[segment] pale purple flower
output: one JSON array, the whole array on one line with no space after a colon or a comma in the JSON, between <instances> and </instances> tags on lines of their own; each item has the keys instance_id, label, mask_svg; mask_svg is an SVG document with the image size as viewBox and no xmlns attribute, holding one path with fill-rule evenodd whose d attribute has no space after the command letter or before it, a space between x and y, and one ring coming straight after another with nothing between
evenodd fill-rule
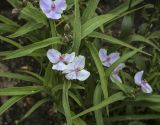
<instances>
[{"instance_id":1,"label":"pale purple flower","mask_svg":"<svg viewBox=\"0 0 160 125\"><path fill-rule=\"evenodd\" d=\"M122 63L118 65L114 70L110 76L110 77L113 83L114 81L116 84L117 81L121 83L122 83L122 81L120 77L119 78L119 74L120 70L124 68L126 66L124 65L126 64Z\"/></svg>"},{"instance_id":2,"label":"pale purple flower","mask_svg":"<svg viewBox=\"0 0 160 125\"><path fill-rule=\"evenodd\" d=\"M84 69L85 65L85 57L80 55L81 56L75 57L75 58L71 64L70 62L67 66L67 68L62 72L67 75L64 76L69 80L77 80L75 79L82 81L86 80L90 75L90 71L89 73L88 71Z\"/></svg>"},{"instance_id":3,"label":"pale purple flower","mask_svg":"<svg viewBox=\"0 0 160 125\"><path fill-rule=\"evenodd\" d=\"M61 17L61 15L63 12L67 7L66 0L54 0L56 1L48 0L40 0L39 4L41 9L42 9L43 12L48 18L53 19L60 19Z\"/></svg>"},{"instance_id":4,"label":"pale purple flower","mask_svg":"<svg viewBox=\"0 0 160 125\"><path fill-rule=\"evenodd\" d=\"M62 71L66 69L68 63L70 63L74 60L75 56L75 52L74 52L70 54L62 54L58 51L54 49L50 49L49 51L48 49L47 56L51 63L53 63L53 65L52 69L60 71Z\"/></svg>"},{"instance_id":5,"label":"pale purple flower","mask_svg":"<svg viewBox=\"0 0 160 125\"><path fill-rule=\"evenodd\" d=\"M104 66L109 67L120 58L119 53L118 52L112 53L108 55L107 56L107 51L104 49L100 49L99 52L99 57L101 61Z\"/></svg>"},{"instance_id":6,"label":"pale purple flower","mask_svg":"<svg viewBox=\"0 0 160 125\"><path fill-rule=\"evenodd\" d=\"M141 90L145 93L152 93L152 91L153 91L151 87L147 82L146 80L143 80L143 75L144 71L140 71L136 73L134 78L135 84L136 84L141 87Z\"/></svg>"}]
</instances>

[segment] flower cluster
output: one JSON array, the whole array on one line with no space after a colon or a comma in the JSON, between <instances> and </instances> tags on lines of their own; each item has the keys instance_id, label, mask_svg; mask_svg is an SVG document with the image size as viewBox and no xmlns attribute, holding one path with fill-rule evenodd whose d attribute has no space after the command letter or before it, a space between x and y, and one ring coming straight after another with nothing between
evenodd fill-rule
<instances>
[{"instance_id":1,"label":"flower cluster","mask_svg":"<svg viewBox=\"0 0 160 125\"><path fill-rule=\"evenodd\" d=\"M100 49L99 52L99 57L102 63L105 67L109 67L120 58L119 54L120 55L118 52L112 53L108 55L107 56L107 51L104 49ZM142 78L144 71L141 71L136 73L134 78L135 84L136 84L141 87L142 91L146 93L151 93L153 91L150 85L144 80ZM122 81L118 74L119 74L120 70L121 70L126 66L124 65L126 64L122 63L118 65L111 74L110 77L112 81L113 82L117 82L117 81L121 83L122 83Z\"/></svg>"},{"instance_id":2,"label":"flower cluster","mask_svg":"<svg viewBox=\"0 0 160 125\"><path fill-rule=\"evenodd\" d=\"M77 80L75 79L82 81L86 80L90 75L90 71L89 73L88 71L84 69L85 65L85 57L80 55L76 57L74 52L70 54L62 54L58 51L54 49L50 49L49 51L48 49L47 56L51 63L53 63L52 69L55 70L62 71L62 73L66 75L64 76L69 80Z\"/></svg>"},{"instance_id":3,"label":"flower cluster","mask_svg":"<svg viewBox=\"0 0 160 125\"><path fill-rule=\"evenodd\" d=\"M62 14L64 10L66 10L67 7L66 0L54 0L56 1L48 0L40 0L39 4L41 9L42 9L43 12L48 18L53 19L60 19L61 18L61 14Z\"/></svg>"}]
</instances>

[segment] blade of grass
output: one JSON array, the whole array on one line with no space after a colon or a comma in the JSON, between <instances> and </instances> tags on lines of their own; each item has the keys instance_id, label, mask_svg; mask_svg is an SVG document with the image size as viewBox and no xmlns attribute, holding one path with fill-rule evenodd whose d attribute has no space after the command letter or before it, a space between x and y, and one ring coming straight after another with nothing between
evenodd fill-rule
<instances>
[{"instance_id":1,"label":"blade of grass","mask_svg":"<svg viewBox=\"0 0 160 125\"><path fill-rule=\"evenodd\" d=\"M95 111L109 105L109 104L113 103L117 101L124 100L126 98L122 92L119 92L115 94L104 100L98 104L83 111L76 115L71 118L74 119L75 119L79 117L84 115L93 111Z\"/></svg>"},{"instance_id":2,"label":"blade of grass","mask_svg":"<svg viewBox=\"0 0 160 125\"><path fill-rule=\"evenodd\" d=\"M24 98L24 96L15 96L11 98L3 104L0 108L0 116L13 105L17 102Z\"/></svg>"},{"instance_id":3,"label":"blade of grass","mask_svg":"<svg viewBox=\"0 0 160 125\"><path fill-rule=\"evenodd\" d=\"M73 48L73 51L77 53L75 54L78 54L80 45L81 45L81 22L80 13L78 0L74 0L75 7L75 11L74 24L73 39L73 46L72 44Z\"/></svg>"},{"instance_id":4,"label":"blade of grass","mask_svg":"<svg viewBox=\"0 0 160 125\"><path fill-rule=\"evenodd\" d=\"M93 101L94 106L95 106L101 102L102 100L102 90L99 84L98 83L95 89ZM100 109L95 111L94 112L96 121L96 125L104 125L103 118L102 110Z\"/></svg>"},{"instance_id":5,"label":"blade of grass","mask_svg":"<svg viewBox=\"0 0 160 125\"><path fill-rule=\"evenodd\" d=\"M71 83L67 81L65 81L63 85L63 93L62 102L65 116L66 117L67 125L72 125L72 120L70 107L68 97L68 91L71 86Z\"/></svg>"},{"instance_id":6,"label":"blade of grass","mask_svg":"<svg viewBox=\"0 0 160 125\"><path fill-rule=\"evenodd\" d=\"M0 96L13 96L18 95L16 96L21 95L29 95L34 94L40 92L44 90L44 87L42 86L26 86L24 87L17 87L3 88L0 89Z\"/></svg>"},{"instance_id":7,"label":"blade of grass","mask_svg":"<svg viewBox=\"0 0 160 125\"><path fill-rule=\"evenodd\" d=\"M24 75L16 73L6 72L0 72L0 77L4 77L16 79L25 81L32 82L40 84L42 82L37 79L33 77L28 75Z\"/></svg>"}]
</instances>

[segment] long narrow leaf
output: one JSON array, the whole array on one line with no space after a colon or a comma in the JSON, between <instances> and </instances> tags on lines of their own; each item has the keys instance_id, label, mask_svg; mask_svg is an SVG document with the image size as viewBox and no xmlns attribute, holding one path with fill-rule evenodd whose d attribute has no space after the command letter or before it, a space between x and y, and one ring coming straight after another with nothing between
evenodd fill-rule
<instances>
[{"instance_id":1,"label":"long narrow leaf","mask_svg":"<svg viewBox=\"0 0 160 125\"><path fill-rule=\"evenodd\" d=\"M13 105L17 102L21 100L21 99L25 97L23 96L15 96L11 98L0 107L0 115L1 115Z\"/></svg>"}]
</instances>

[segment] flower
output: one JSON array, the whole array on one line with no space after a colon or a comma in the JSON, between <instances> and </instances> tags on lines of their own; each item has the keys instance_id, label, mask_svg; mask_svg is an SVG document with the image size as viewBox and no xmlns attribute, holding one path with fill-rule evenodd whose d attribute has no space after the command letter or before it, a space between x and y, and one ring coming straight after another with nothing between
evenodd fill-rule
<instances>
[{"instance_id":1,"label":"flower","mask_svg":"<svg viewBox=\"0 0 160 125\"><path fill-rule=\"evenodd\" d=\"M110 77L112 81L113 82L117 82L117 81L121 83L122 83L122 81L120 77L119 76L119 71L125 67L125 65L126 64L122 63L118 65L114 70L110 76Z\"/></svg>"},{"instance_id":2,"label":"flower","mask_svg":"<svg viewBox=\"0 0 160 125\"><path fill-rule=\"evenodd\" d=\"M100 49L99 52L99 57L101 61L104 66L109 67L116 61L120 58L119 53L115 52L116 53L112 53L108 55L107 56L107 51L104 49Z\"/></svg>"},{"instance_id":3,"label":"flower","mask_svg":"<svg viewBox=\"0 0 160 125\"><path fill-rule=\"evenodd\" d=\"M69 80L73 80L77 79L81 81L83 81L87 79L90 75L90 74L91 73L86 70L84 70L85 64L85 57L80 55L81 56L75 57L75 58L71 64L70 62L67 66L67 68L62 72L67 75L64 76Z\"/></svg>"},{"instance_id":4,"label":"flower","mask_svg":"<svg viewBox=\"0 0 160 125\"><path fill-rule=\"evenodd\" d=\"M134 77L135 84L136 84L141 87L141 90L145 93L152 93L152 91L153 91L151 87L147 82L147 81L142 79L144 71L140 71L136 73Z\"/></svg>"},{"instance_id":5,"label":"flower","mask_svg":"<svg viewBox=\"0 0 160 125\"><path fill-rule=\"evenodd\" d=\"M68 63L70 63L74 60L75 56L75 52L74 52L70 54L62 54L58 51L54 49L50 49L49 51L48 49L47 56L51 63L52 61L53 65L52 69L60 71L62 71L66 69Z\"/></svg>"},{"instance_id":6,"label":"flower","mask_svg":"<svg viewBox=\"0 0 160 125\"><path fill-rule=\"evenodd\" d=\"M54 0L56 1L48 0L40 0L39 5L40 3L40 7L45 15L49 18L54 19L60 19L61 17L61 15L63 12L67 7L66 0Z\"/></svg>"}]
</instances>

